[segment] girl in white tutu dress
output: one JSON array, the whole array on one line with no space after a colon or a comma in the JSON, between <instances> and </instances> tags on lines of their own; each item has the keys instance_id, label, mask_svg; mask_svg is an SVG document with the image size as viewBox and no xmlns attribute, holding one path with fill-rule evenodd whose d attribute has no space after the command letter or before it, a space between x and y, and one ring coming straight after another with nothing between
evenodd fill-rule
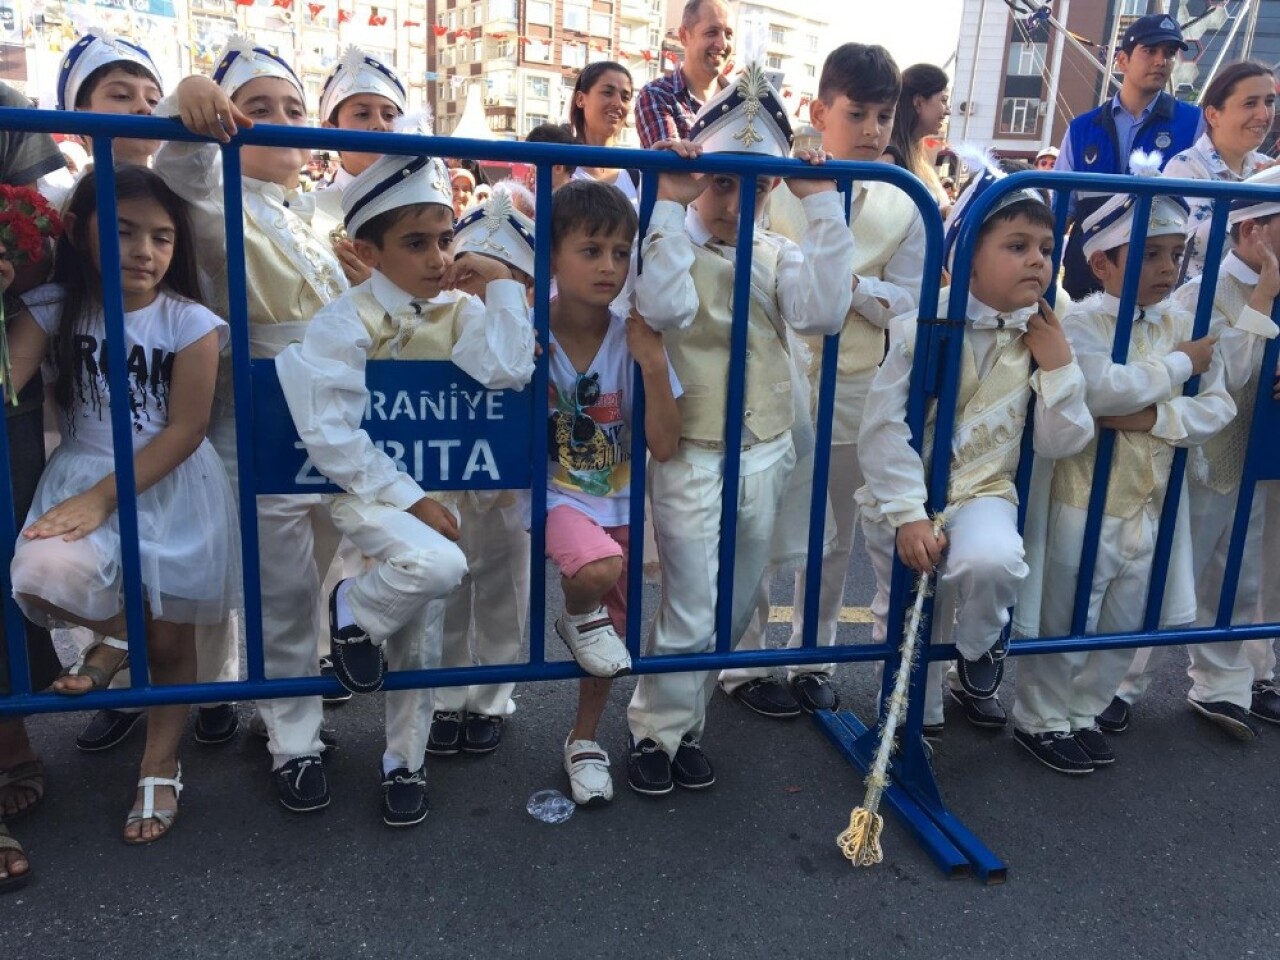
<instances>
[{"instance_id":1,"label":"girl in white tutu dress","mask_svg":"<svg viewBox=\"0 0 1280 960\"><path fill-rule=\"evenodd\" d=\"M153 684L195 682L194 625L224 621L240 595L238 526L231 487L222 463L206 438L220 349L227 339L227 324L200 304L193 239L185 204L145 167L118 166L116 177L140 556L146 611L148 663ZM127 659L119 525L109 389L94 174L82 178L69 202L64 235L58 239L53 282L29 292L9 332L13 391L20 390L46 357L55 370L61 442L44 470L11 565L14 595L25 613L41 624L86 626L101 636L53 686L54 691L71 696L105 688ZM181 777L176 750L189 713L187 705L151 707L137 800L126 822L125 842L146 844L165 834L176 819Z\"/></svg>"}]
</instances>

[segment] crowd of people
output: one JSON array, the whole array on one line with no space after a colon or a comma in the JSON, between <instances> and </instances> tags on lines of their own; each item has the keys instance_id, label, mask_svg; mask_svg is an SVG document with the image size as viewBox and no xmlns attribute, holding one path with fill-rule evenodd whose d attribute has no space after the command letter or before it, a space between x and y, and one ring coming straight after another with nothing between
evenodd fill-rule
<instances>
[{"instance_id":1,"label":"crowd of people","mask_svg":"<svg viewBox=\"0 0 1280 960\"><path fill-rule=\"evenodd\" d=\"M1162 623L1214 622L1252 410L1280 280L1280 201L1233 204L1226 258L1206 273L1207 208L1168 196L1153 202L1143 251L1129 251L1135 204L1126 194L1076 196L1064 296L1050 309L1055 217L1040 191L1010 190L985 214L972 255L947 504L941 519L927 513L926 468L906 420L925 252L924 218L902 191L871 179L855 183L849 220L833 179L758 178L743 410L727 410L740 187L736 176L661 173L649 225L639 234L640 175L625 168L554 167L550 222L534 222L531 183L483 184L476 171L446 158L347 153L324 159L290 147L241 147L250 353L272 359L306 453L343 493L256 498L266 676L334 676L337 693L260 701L248 726L266 738L278 800L299 814L327 807L325 705L380 690L388 670L517 662L526 625L531 557L522 491L424 491L364 430L367 361L447 360L491 390L527 387L541 352L549 368L546 554L560 572L564 607L554 629L585 673L562 757L574 802L600 806L614 796L609 753L598 737L613 680L631 670L626 630L633 396L643 381L648 503L662 590L644 648L654 655L707 652L715 643L722 497L738 502L729 644L740 650L764 646L773 573L798 566L791 647L801 644L814 441L813 388L828 335L839 333L817 642L834 645L857 529L876 579L874 636L884 641L893 558L939 578L933 640L957 645L954 665L930 665L925 737L941 737L945 698L981 728L1009 723L999 695L1008 637L1069 634L1099 433L1115 430L1116 442L1085 631L1140 629L1173 450L1188 447L1194 460L1175 530ZM148 665L153 684L237 679L241 581L235 436L226 374L228 264L218 143L255 124L307 125L306 91L288 62L243 37L231 40L210 77L190 76L167 94L145 49L94 32L73 45L60 72L59 108L176 117L204 142L116 141L115 174ZM129 685L103 308L96 175L87 161L73 177L49 137L0 131L0 179L40 189L63 210L49 274L0 251L7 320L6 415L20 535L11 564L14 596L25 615L32 687L70 696ZM1258 150L1274 119L1275 87L1269 69L1247 62L1222 69L1197 110L1163 92L1182 37L1168 17L1135 20L1116 55L1125 82L1113 102L1072 122L1060 151L1038 157L1037 167L1112 173L1148 172L1280 185L1280 174ZM578 75L567 124L538 127L528 139L613 147L632 113L643 145L689 159L716 152L792 157L792 122L756 51L735 51L729 9L721 0L687 0L680 26L684 63L637 92L622 64L594 62ZM926 64L900 71L886 49L850 41L827 56L810 116L822 147L793 151L802 162L898 162L924 179L947 214L946 268L960 227L1002 171L984 166L954 198L921 148L948 114L946 73ZM627 708L626 782L645 796L712 787L716 774L702 743L716 686L754 712L778 719L840 706L830 664L641 675ZM1015 741L1055 772L1085 775L1116 760L1106 735L1123 732L1151 674L1152 652L1094 651L1024 658L1012 718ZM510 683L387 692L381 816L392 827L420 824L427 814L426 756L493 753L515 706ZM1280 718L1271 643L1191 646L1189 705L1239 739ZM146 709L146 742L124 840L150 844L176 825L187 706ZM406 87L388 65L355 48L331 71L317 106L324 127L391 132L406 125ZM41 805L45 773L21 718L0 720L0 813L6 826ZM1234 612L1239 622L1280 616L1258 582L1261 563L1280 552L1280 506L1257 495ZM538 346L532 324L535 235L551 242L550 343ZM82 751L108 750L126 740L144 712L101 710L76 739ZM1112 352L1129 256L1142 258L1128 361ZM195 739L226 743L238 733L235 704L206 704L196 712ZM0 829L0 891L29 880L32 866L8 828ZM1025 528L1019 529L1016 478L1030 403L1035 467ZM1193 309L1205 276L1215 276L1211 334L1194 337ZM68 668L59 664L48 630L74 629L84 650ZM726 441L740 445L738 490L724 491ZM45 464L44 407L55 413L58 434Z\"/></svg>"}]
</instances>

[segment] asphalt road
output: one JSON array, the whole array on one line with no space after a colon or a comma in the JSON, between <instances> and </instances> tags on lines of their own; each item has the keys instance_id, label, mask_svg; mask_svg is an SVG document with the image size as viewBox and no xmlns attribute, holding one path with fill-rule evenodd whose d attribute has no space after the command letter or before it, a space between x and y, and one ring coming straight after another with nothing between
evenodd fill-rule
<instances>
[{"instance_id":1,"label":"asphalt road","mask_svg":"<svg viewBox=\"0 0 1280 960\"><path fill-rule=\"evenodd\" d=\"M810 720L767 721L716 694L704 744L720 778L712 791L647 800L628 791L623 770L624 709L632 681L617 684L602 737L613 756L617 799L604 811L579 811L564 825L543 825L524 812L528 795L544 786L568 791L559 755L575 697L572 683L525 685L499 753L429 763L432 815L416 830L390 831L379 820L380 695L355 701L332 712L341 746L326 760L335 803L321 815L291 816L274 801L263 743L245 732L229 747L184 746L186 789L174 833L149 848L129 848L119 840L142 747L139 735L108 755L81 756L71 744L83 714L36 718L31 725L50 772L46 806L14 829L33 858L38 877L22 892L0 898L0 952L6 960L57 958L499 958L1010 957L1030 959L1280 957L1280 914L1275 883L1278 727L1249 746L1228 741L1185 708L1184 653L1173 648L1129 732L1115 739L1116 767L1077 781L1044 770L1004 735L983 734L954 715L934 767L953 811L1009 863L1009 882L997 887L945 879L891 818L884 833L885 863L854 870L834 844L861 792L859 779ZM870 667L843 668L836 682L846 703L867 717L875 694ZM851 575L845 602L865 605L870 591L859 564ZM841 627L851 642L867 639L868 626ZM789 585L778 582L775 602L789 603Z\"/></svg>"}]
</instances>

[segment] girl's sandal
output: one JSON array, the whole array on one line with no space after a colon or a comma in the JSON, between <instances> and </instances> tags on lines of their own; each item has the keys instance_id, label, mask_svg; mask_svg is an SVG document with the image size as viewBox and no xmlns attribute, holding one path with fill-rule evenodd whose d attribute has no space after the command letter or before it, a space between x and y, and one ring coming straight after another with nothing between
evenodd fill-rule
<instances>
[{"instance_id":1,"label":"girl's sandal","mask_svg":"<svg viewBox=\"0 0 1280 960\"><path fill-rule=\"evenodd\" d=\"M24 886L31 880L33 873L29 860L27 860L28 868L24 873L14 874L6 872L6 876L0 878L0 894L14 891ZM16 853L23 859L27 859L25 852L20 842L11 836L3 822L0 822L0 855Z\"/></svg>"},{"instance_id":2,"label":"girl's sandal","mask_svg":"<svg viewBox=\"0 0 1280 960\"><path fill-rule=\"evenodd\" d=\"M50 691L67 696L80 696L90 692L106 689L115 675L128 665L128 644L123 640L111 637L102 637L83 651L77 661L65 670L58 679L81 676L88 678L91 682L90 687L78 688L59 688L56 684L50 687ZM126 652L113 667L105 668L86 662L89 655L102 645Z\"/></svg>"},{"instance_id":3,"label":"girl's sandal","mask_svg":"<svg viewBox=\"0 0 1280 960\"><path fill-rule=\"evenodd\" d=\"M123 838L125 843L131 845L145 845L160 839L169 833L178 816L178 809L156 809L154 804L156 787L169 787L173 789L176 803L183 787L180 763L173 778L147 777L140 778L137 785L143 789L143 807L130 810L126 822L126 832ZM135 823L141 824L148 820L153 820L163 828L161 833L148 838L142 836L130 837L127 832L129 827Z\"/></svg>"},{"instance_id":4,"label":"girl's sandal","mask_svg":"<svg viewBox=\"0 0 1280 960\"><path fill-rule=\"evenodd\" d=\"M38 758L0 771L0 821L13 822L34 812L42 803L44 791L44 768L41 760ZM12 793L24 794L31 800L26 806L12 813L3 813L3 801L7 795Z\"/></svg>"}]
</instances>

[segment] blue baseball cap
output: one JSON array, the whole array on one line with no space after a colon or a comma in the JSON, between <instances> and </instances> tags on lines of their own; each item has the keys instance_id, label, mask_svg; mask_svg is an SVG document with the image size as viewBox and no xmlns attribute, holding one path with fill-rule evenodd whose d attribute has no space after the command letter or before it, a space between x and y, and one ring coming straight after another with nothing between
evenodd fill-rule
<instances>
[{"instance_id":1,"label":"blue baseball cap","mask_svg":"<svg viewBox=\"0 0 1280 960\"><path fill-rule=\"evenodd\" d=\"M1125 30L1119 48L1126 53L1131 52L1136 45L1156 46L1166 43L1173 43L1183 50L1188 49L1179 26L1174 17L1164 14L1153 14L1138 18Z\"/></svg>"}]
</instances>

